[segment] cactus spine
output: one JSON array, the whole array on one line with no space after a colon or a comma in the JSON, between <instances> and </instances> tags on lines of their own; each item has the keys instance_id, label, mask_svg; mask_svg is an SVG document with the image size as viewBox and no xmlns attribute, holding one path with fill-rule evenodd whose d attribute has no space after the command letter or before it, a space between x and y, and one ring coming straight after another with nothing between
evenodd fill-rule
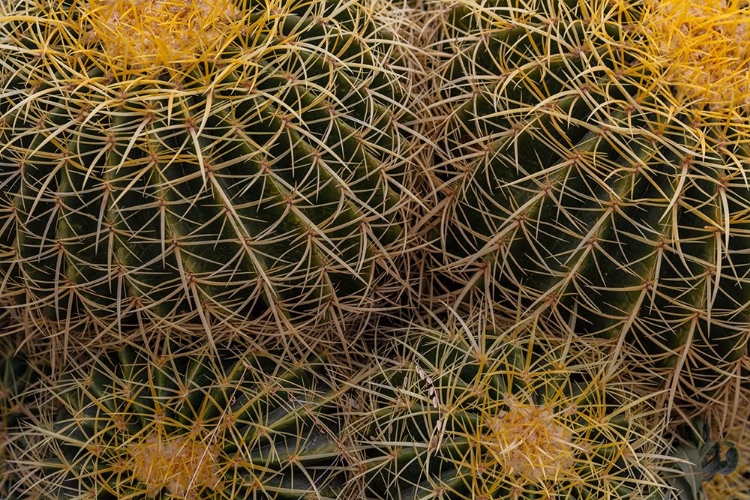
<instances>
[{"instance_id":1,"label":"cactus spine","mask_svg":"<svg viewBox=\"0 0 750 500\"><path fill-rule=\"evenodd\" d=\"M702 479L731 470L738 458L706 440L669 450L664 417L650 386L636 395L632 379L612 377L616 368L637 366L642 380L670 381L670 398L738 400L750 333L750 265L747 115L750 99L746 0L527 0L415 0L384 14L388 0L0 0L0 299L38 352L49 346L29 339L43 328L66 346L86 345L84 362L67 347L60 361L76 363L71 373L28 384L31 368L0 341L1 496L37 498L111 498L387 500L698 498ZM386 335L399 340L376 353L347 351L347 360L366 365L353 378L330 357L227 348L215 336L265 331L289 341L289 333L319 337L321 324L347 335L349 315L380 312L402 300L417 303L402 265L429 268L413 233L442 209L437 278L418 287L472 298L489 290L484 306L517 308L524 321L503 333L483 326L501 317L442 324L430 309L436 328L400 328L399 315L379 317L378 346ZM415 17L428 24L446 14L434 39L445 63L413 80L413 62L429 68L435 53L413 47L433 38L410 21L408 4L425 10ZM414 180L413 166L429 154L424 138L438 138L436 178ZM425 111L417 94L441 81L434 108ZM434 136L423 130L437 109L444 118ZM411 226L413 201L429 213ZM112 340L111 332L127 347L91 345ZM379 300L396 282L400 296ZM209 334L188 349L196 331ZM616 342L566 335L571 331ZM19 403L31 400L36 409L26 412ZM372 325L364 320L352 340Z\"/></svg>"},{"instance_id":2,"label":"cactus spine","mask_svg":"<svg viewBox=\"0 0 750 500\"><path fill-rule=\"evenodd\" d=\"M34 396L39 387L39 372L34 369L39 363L29 360L26 355L17 348L18 338L14 336L2 336L0 340L0 498L8 498L9 488L18 482L20 476L9 460L16 450L24 448L27 439L20 430L24 422L30 417L36 416L40 412L42 403ZM0 324L0 328L5 328L6 324Z\"/></svg>"}]
</instances>

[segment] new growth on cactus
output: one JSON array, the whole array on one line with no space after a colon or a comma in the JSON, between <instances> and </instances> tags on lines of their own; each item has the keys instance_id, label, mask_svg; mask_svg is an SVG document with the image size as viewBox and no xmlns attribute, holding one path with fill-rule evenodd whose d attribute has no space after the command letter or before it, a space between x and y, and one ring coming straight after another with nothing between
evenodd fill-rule
<instances>
[{"instance_id":1,"label":"new growth on cactus","mask_svg":"<svg viewBox=\"0 0 750 500\"><path fill-rule=\"evenodd\" d=\"M197 0L191 1L149 0L89 0L83 4L82 14L90 28L85 34L89 43L101 43L104 54L110 59L110 63L121 67L129 65L138 68L150 68L168 66L184 61L203 57L206 51L215 50L217 45L224 43L233 30L242 29L240 10L233 0Z\"/></svg>"},{"instance_id":2,"label":"new growth on cactus","mask_svg":"<svg viewBox=\"0 0 750 500\"><path fill-rule=\"evenodd\" d=\"M441 48L445 53L438 106L445 119L437 174L443 181L445 234L435 238L447 256L442 263L460 290L485 289L492 301L514 308L520 298L527 318L543 317L577 333L612 338L618 354L625 352L641 367L644 384L665 383L671 390L670 399L703 400L740 375L740 360L746 353L750 328L750 254L748 165L750 161L750 124L747 113L750 100L750 51L746 42L750 11L746 2L733 0L589 1L453 0L443 22Z\"/></svg>"},{"instance_id":3,"label":"new growth on cactus","mask_svg":"<svg viewBox=\"0 0 750 500\"><path fill-rule=\"evenodd\" d=\"M588 345L553 341L539 330L508 335L474 326L458 325L440 331L415 328L399 335L397 352L379 359L379 369L351 393L359 395L358 441L366 456L366 498L409 500L435 498L452 499L579 498L661 498L669 490L660 474L669 462L665 457L666 443L662 441L663 415L651 408L647 399L636 396L626 387L606 378L603 354Z\"/></svg>"},{"instance_id":4,"label":"new growth on cactus","mask_svg":"<svg viewBox=\"0 0 750 500\"><path fill-rule=\"evenodd\" d=\"M372 3L355 1L245 0L24 0L0 3L0 251L0 291L23 320L45 330L93 330L94 335L157 323L172 325L200 322L209 332L215 323L267 325L274 331L290 331L303 324L340 324L348 314L376 307L376 289L386 276L399 277L397 258L409 238L410 189L414 118L409 69L415 54L403 40L374 21L387 16Z\"/></svg>"},{"instance_id":5,"label":"new growth on cactus","mask_svg":"<svg viewBox=\"0 0 750 500\"><path fill-rule=\"evenodd\" d=\"M345 494L352 466L339 436L344 426L334 401L338 393L330 363L313 356L293 362L276 354L257 351L242 353L186 350L169 343L160 351L129 348L93 359L46 389L48 397L59 401L59 411L40 424L20 430L33 445L12 457L23 474L13 491L35 498L61 498L123 499L132 498L235 499L337 499Z\"/></svg>"},{"instance_id":6,"label":"new growth on cactus","mask_svg":"<svg viewBox=\"0 0 750 500\"><path fill-rule=\"evenodd\" d=\"M660 98L672 98L668 105L687 112L699 135L705 126L727 126L728 122L736 125L739 132L748 132L747 113L750 103L750 49L746 42L750 26L750 14L746 0L705 0L690 2L683 0L649 0L644 3L641 18L643 25L637 28L639 38L644 37L640 45L641 50L649 51L638 57L639 63L645 65L651 63L662 78L656 84Z\"/></svg>"}]
</instances>

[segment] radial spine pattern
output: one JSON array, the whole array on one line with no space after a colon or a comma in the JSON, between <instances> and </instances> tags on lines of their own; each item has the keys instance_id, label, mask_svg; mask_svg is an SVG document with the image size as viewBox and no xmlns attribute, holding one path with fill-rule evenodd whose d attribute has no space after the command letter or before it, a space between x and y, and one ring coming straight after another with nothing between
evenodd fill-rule
<instances>
[{"instance_id":1,"label":"radial spine pattern","mask_svg":"<svg viewBox=\"0 0 750 500\"><path fill-rule=\"evenodd\" d=\"M669 489L660 471L668 465L667 446L660 436L663 430L660 413L626 387L606 378L602 354L578 345L551 342L541 334L512 336L460 326L455 329L401 331L400 348L380 361L379 369L351 392L358 402L357 438L367 458L366 498L383 500L472 499L590 498L613 499L666 497Z\"/></svg>"}]
</instances>

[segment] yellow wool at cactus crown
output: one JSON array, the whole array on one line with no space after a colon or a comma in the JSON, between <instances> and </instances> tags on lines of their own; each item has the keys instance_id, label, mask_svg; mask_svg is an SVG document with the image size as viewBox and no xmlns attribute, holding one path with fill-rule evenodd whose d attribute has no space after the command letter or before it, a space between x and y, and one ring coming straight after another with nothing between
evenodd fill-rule
<instances>
[{"instance_id":1,"label":"yellow wool at cactus crown","mask_svg":"<svg viewBox=\"0 0 750 500\"><path fill-rule=\"evenodd\" d=\"M222 32L231 32L231 26L241 19L240 10L229 0L89 0L82 21L89 24L91 28L86 33L86 42L102 42L108 56L114 59L121 59L137 65L160 65L193 57L220 41Z\"/></svg>"}]
</instances>

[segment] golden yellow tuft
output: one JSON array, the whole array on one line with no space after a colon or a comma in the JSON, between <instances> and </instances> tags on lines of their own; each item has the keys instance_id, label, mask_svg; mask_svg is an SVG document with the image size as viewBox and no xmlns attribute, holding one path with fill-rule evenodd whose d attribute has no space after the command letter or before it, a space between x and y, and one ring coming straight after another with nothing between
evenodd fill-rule
<instances>
[{"instance_id":1,"label":"golden yellow tuft","mask_svg":"<svg viewBox=\"0 0 750 500\"><path fill-rule=\"evenodd\" d=\"M229 32L227 28L241 19L241 13L231 0L89 0L87 11L82 20L90 25L88 40L101 43L106 54L111 58L136 67L165 66L191 59L221 42L222 34Z\"/></svg>"},{"instance_id":2,"label":"golden yellow tuft","mask_svg":"<svg viewBox=\"0 0 750 500\"><path fill-rule=\"evenodd\" d=\"M687 104L725 115L727 111L740 108L746 111L750 105L750 10L746 0L648 0L645 5L642 28L648 46L662 70L663 82L673 89L672 94L681 105Z\"/></svg>"},{"instance_id":3,"label":"golden yellow tuft","mask_svg":"<svg viewBox=\"0 0 750 500\"><path fill-rule=\"evenodd\" d=\"M171 495L189 499L198 497L198 493L205 488L215 489L219 485L221 476L216 460L216 453L212 451L211 447L190 437L189 435L165 438L157 433L150 433L144 440L129 446L129 453L131 457L133 476L148 486L146 492L149 497L156 497L163 488L167 489Z\"/></svg>"},{"instance_id":4,"label":"golden yellow tuft","mask_svg":"<svg viewBox=\"0 0 750 500\"><path fill-rule=\"evenodd\" d=\"M574 465L574 446L572 442L573 435L570 429L556 419L554 413L543 407L518 401L514 397L506 401L508 410L488 419L483 440L501 465L511 475L526 478L532 482L541 482L547 480L558 480L565 477L565 471Z\"/></svg>"}]
</instances>

